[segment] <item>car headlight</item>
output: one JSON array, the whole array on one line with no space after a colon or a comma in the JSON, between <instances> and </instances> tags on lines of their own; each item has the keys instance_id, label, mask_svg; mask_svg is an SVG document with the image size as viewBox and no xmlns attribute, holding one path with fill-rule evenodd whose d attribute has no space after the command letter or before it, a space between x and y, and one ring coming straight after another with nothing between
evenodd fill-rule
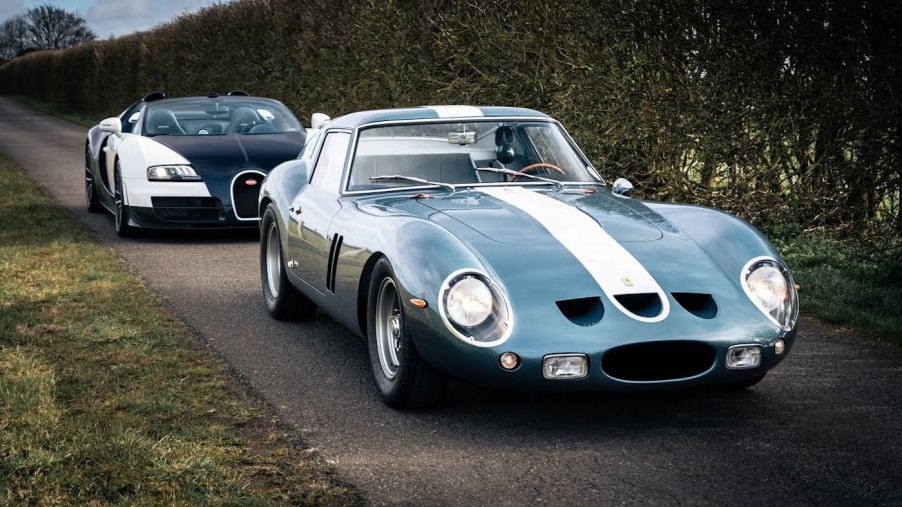
<instances>
[{"instance_id":1,"label":"car headlight","mask_svg":"<svg viewBox=\"0 0 902 507\"><path fill-rule=\"evenodd\" d=\"M152 166L147 169L147 179L150 181L201 181L201 178L193 167L188 165L162 165L160 166Z\"/></svg>"},{"instance_id":2,"label":"car headlight","mask_svg":"<svg viewBox=\"0 0 902 507\"><path fill-rule=\"evenodd\" d=\"M753 303L773 322L786 331L793 329L797 319L799 308L798 297L794 282L788 270L781 263L770 257L761 257L750 260L742 271L741 283L746 293Z\"/></svg>"},{"instance_id":3,"label":"car headlight","mask_svg":"<svg viewBox=\"0 0 902 507\"><path fill-rule=\"evenodd\" d=\"M447 327L459 338L470 344L482 347L490 347L503 343L511 334L511 313L509 305L501 289L484 274L471 270L462 270L451 274L443 283L439 296L441 315Z\"/></svg>"}]
</instances>

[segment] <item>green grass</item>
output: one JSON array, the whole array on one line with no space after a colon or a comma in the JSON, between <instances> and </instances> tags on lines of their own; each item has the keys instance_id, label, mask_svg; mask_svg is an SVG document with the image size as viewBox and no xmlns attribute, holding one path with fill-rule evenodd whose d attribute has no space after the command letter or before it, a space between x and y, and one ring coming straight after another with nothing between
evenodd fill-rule
<instances>
[{"instance_id":1,"label":"green grass","mask_svg":"<svg viewBox=\"0 0 902 507\"><path fill-rule=\"evenodd\" d=\"M300 448L262 403L250 397L231 380L223 363L215 359L116 256L112 249L99 243L93 234L45 196L23 171L6 158L0 157L0 278L0 504L137 504L197 505L202 504L262 505L277 504L359 504L355 491L334 482L322 462Z\"/></svg>"},{"instance_id":2,"label":"green grass","mask_svg":"<svg viewBox=\"0 0 902 507\"><path fill-rule=\"evenodd\" d=\"M12 98L36 110L65 120L77 125L89 128L98 124L104 118L89 116L79 112L49 101L27 96L12 96Z\"/></svg>"},{"instance_id":3,"label":"green grass","mask_svg":"<svg viewBox=\"0 0 902 507\"><path fill-rule=\"evenodd\" d=\"M782 254L801 288L800 297L802 313L826 322L839 325L902 345L902 245L897 241L863 242L859 240L836 240L822 233L806 233L799 228L792 228L771 234L774 244Z\"/></svg>"}]
</instances>

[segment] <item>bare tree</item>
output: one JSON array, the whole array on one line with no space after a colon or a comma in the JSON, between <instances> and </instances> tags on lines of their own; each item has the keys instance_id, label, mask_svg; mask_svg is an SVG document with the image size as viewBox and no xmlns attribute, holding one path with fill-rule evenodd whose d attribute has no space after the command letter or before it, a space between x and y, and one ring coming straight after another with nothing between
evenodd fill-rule
<instances>
[{"instance_id":1,"label":"bare tree","mask_svg":"<svg viewBox=\"0 0 902 507\"><path fill-rule=\"evenodd\" d=\"M78 15L48 4L26 10L25 16L28 26L29 47L36 49L59 49L68 47L94 40L96 36L88 27L85 20Z\"/></svg>"},{"instance_id":2,"label":"bare tree","mask_svg":"<svg viewBox=\"0 0 902 507\"><path fill-rule=\"evenodd\" d=\"M28 25L23 15L19 15L8 19L0 25L0 62L11 59L24 53L27 49Z\"/></svg>"}]
</instances>

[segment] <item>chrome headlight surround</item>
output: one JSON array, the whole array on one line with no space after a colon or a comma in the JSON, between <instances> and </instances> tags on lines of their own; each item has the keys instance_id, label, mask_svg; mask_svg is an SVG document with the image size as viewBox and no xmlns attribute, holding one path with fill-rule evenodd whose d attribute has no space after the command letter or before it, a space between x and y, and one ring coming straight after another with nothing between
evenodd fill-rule
<instances>
[{"instance_id":1,"label":"chrome headlight surround","mask_svg":"<svg viewBox=\"0 0 902 507\"><path fill-rule=\"evenodd\" d=\"M148 167L146 171L148 181L202 181L202 179L193 167L189 165L160 165Z\"/></svg>"},{"instance_id":2,"label":"chrome headlight surround","mask_svg":"<svg viewBox=\"0 0 902 507\"><path fill-rule=\"evenodd\" d=\"M798 318L799 308L798 294L792 276L784 265L772 257L763 256L754 258L747 262L740 274L740 283L746 294L756 307L772 322L782 330L789 331L795 327Z\"/></svg>"},{"instance_id":3,"label":"chrome headlight surround","mask_svg":"<svg viewBox=\"0 0 902 507\"><path fill-rule=\"evenodd\" d=\"M447 328L457 337L468 344L480 347L493 347L506 341L512 333L512 313L510 305L501 288L482 272L471 269L461 269L450 274L443 282L438 297L439 313ZM491 296L491 308L481 320L477 317L471 324L456 321L454 316L461 320L462 313L467 313L459 307L468 298L474 299L477 306L488 302L484 297Z\"/></svg>"}]
</instances>

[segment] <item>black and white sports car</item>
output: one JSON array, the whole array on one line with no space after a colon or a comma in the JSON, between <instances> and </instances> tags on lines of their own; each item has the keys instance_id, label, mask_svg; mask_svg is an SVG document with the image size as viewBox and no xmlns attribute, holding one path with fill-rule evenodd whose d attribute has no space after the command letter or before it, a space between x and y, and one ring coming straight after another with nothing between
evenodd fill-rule
<instances>
[{"instance_id":1,"label":"black and white sports car","mask_svg":"<svg viewBox=\"0 0 902 507\"><path fill-rule=\"evenodd\" d=\"M119 236L126 236L140 228L167 229L221 227L257 227L259 220L257 202L260 185L268 172L280 163L297 157L304 147L306 132L294 115L281 103L272 99L249 96L242 92L231 92L225 96L211 94L205 97L166 98L163 93L155 92L146 96L129 107L118 117L108 118L89 130L85 148L85 197L88 210L94 212L105 208L115 215L115 227Z\"/></svg>"}]
</instances>

